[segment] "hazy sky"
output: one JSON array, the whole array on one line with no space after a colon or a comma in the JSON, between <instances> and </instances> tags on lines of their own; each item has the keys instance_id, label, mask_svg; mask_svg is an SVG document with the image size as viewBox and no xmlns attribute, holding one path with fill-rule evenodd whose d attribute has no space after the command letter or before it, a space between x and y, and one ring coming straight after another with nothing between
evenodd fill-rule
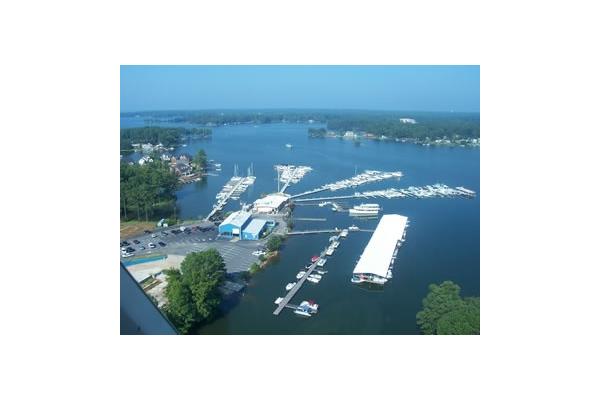
<instances>
[{"instance_id":1,"label":"hazy sky","mask_svg":"<svg viewBox=\"0 0 600 400\"><path fill-rule=\"evenodd\" d=\"M479 112L480 88L479 66L121 66L120 99L120 111L222 109L249 108L305 108L395 110L418 111L472 111Z\"/></svg>"}]
</instances>

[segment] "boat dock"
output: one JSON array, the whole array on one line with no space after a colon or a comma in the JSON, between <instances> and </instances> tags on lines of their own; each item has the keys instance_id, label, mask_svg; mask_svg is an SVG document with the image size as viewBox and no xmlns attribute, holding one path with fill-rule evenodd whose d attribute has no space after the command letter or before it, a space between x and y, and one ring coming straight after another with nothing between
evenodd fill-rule
<instances>
[{"instance_id":1,"label":"boat dock","mask_svg":"<svg viewBox=\"0 0 600 400\"><path fill-rule=\"evenodd\" d=\"M295 235L318 234L325 233L339 233L343 230L341 229L333 228L335 229L316 230L300 231L288 232L287 234L288 236ZM362 229L353 230L354 232L358 231L367 232L374 232L374 230Z\"/></svg>"},{"instance_id":2,"label":"boat dock","mask_svg":"<svg viewBox=\"0 0 600 400\"><path fill-rule=\"evenodd\" d=\"M317 262L312 263L310 267L302 277L297 282L294 286L286 295L273 313L275 315L279 315L280 312L287 306L289 301L294 297L297 292L301 287L308 277L314 270L317 266Z\"/></svg>"},{"instance_id":3,"label":"boat dock","mask_svg":"<svg viewBox=\"0 0 600 400\"><path fill-rule=\"evenodd\" d=\"M377 227L354 268L352 282L356 283L369 282L379 284L383 284L393 277L391 271L397 255L398 248L403 242L408 221L406 216L395 214L387 214L382 216Z\"/></svg>"},{"instance_id":4,"label":"boat dock","mask_svg":"<svg viewBox=\"0 0 600 400\"><path fill-rule=\"evenodd\" d=\"M294 218L294 220L299 221L326 221L326 218Z\"/></svg>"}]
</instances>

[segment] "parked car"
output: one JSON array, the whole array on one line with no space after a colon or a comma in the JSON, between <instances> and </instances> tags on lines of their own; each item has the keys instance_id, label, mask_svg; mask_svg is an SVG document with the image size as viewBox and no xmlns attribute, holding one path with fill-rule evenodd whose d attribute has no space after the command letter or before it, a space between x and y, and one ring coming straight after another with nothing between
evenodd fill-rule
<instances>
[{"instance_id":1,"label":"parked car","mask_svg":"<svg viewBox=\"0 0 600 400\"><path fill-rule=\"evenodd\" d=\"M150 234L153 233L149 230L144 230L144 233L146 234Z\"/></svg>"},{"instance_id":2,"label":"parked car","mask_svg":"<svg viewBox=\"0 0 600 400\"><path fill-rule=\"evenodd\" d=\"M121 246L128 246L131 244L127 241L122 241L121 244Z\"/></svg>"},{"instance_id":3,"label":"parked car","mask_svg":"<svg viewBox=\"0 0 600 400\"><path fill-rule=\"evenodd\" d=\"M131 247L127 247L126 250L127 252L132 253L130 252L135 252L135 249Z\"/></svg>"},{"instance_id":4,"label":"parked car","mask_svg":"<svg viewBox=\"0 0 600 400\"><path fill-rule=\"evenodd\" d=\"M153 233L151 236L152 238L156 238L157 236L158 235Z\"/></svg>"},{"instance_id":5,"label":"parked car","mask_svg":"<svg viewBox=\"0 0 600 400\"><path fill-rule=\"evenodd\" d=\"M156 245L155 244L151 242L152 243L148 243L148 247L152 249L156 248Z\"/></svg>"},{"instance_id":6,"label":"parked car","mask_svg":"<svg viewBox=\"0 0 600 400\"><path fill-rule=\"evenodd\" d=\"M164 236L168 236L168 233L166 231L162 231L161 234Z\"/></svg>"},{"instance_id":7,"label":"parked car","mask_svg":"<svg viewBox=\"0 0 600 400\"><path fill-rule=\"evenodd\" d=\"M161 241L157 243L162 247L164 247L167 245L163 242Z\"/></svg>"},{"instance_id":8,"label":"parked car","mask_svg":"<svg viewBox=\"0 0 600 400\"><path fill-rule=\"evenodd\" d=\"M121 255L124 259L125 258L133 256L133 254L125 252L126 253L122 253Z\"/></svg>"},{"instance_id":9,"label":"parked car","mask_svg":"<svg viewBox=\"0 0 600 400\"><path fill-rule=\"evenodd\" d=\"M145 247L144 246L140 246L139 249L140 251L145 250Z\"/></svg>"},{"instance_id":10,"label":"parked car","mask_svg":"<svg viewBox=\"0 0 600 400\"><path fill-rule=\"evenodd\" d=\"M140 244L140 241L136 239L137 240L133 240L133 243L136 244Z\"/></svg>"}]
</instances>

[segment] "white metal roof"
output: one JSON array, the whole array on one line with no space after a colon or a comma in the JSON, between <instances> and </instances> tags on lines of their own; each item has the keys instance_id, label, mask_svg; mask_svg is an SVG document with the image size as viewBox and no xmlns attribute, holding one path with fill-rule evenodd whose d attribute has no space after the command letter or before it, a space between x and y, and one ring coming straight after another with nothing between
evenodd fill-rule
<instances>
[{"instance_id":1,"label":"white metal roof","mask_svg":"<svg viewBox=\"0 0 600 400\"><path fill-rule=\"evenodd\" d=\"M251 213L250 212L240 211L236 211L229 215L220 225L232 224L233 225L239 227L243 226L244 223L251 217Z\"/></svg>"},{"instance_id":2,"label":"white metal roof","mask_svg":"<svg viewBox=\"0 0 600 400\"><path fill-rule=\"evenodd\" d=\"M283 194L276 193L278 194L271 194L264 197L265 198L257 199L254 203L254 207L264 207L279 208L290 196Z\"/></svg>"},{"instance_id":3,"label":"white metal roof","mask_svg":"<svg viewBox=\"0 0 600 400\"><path fill-rule=\"evenodd\" d=\"M408 218L404 216L396 214L388 214L383 215L376 228L353 272L355 274L365 273L366 274L374 274L385 278L397 243L401 239L405 229Z\"/></svg>"},{"instance_id":4,"label":"white metal roof","mask_svg":"<svg viewBox=\"0 0 600 400\"><path fill-rule=\"evenodd\" d=\"M243 229L244 234L245 233L250 233L256 235L258 235L264 226L267 222L266 220L260 219L252 219L252 220L248 225L247 227Z\"/></svg>"}]
</instances>

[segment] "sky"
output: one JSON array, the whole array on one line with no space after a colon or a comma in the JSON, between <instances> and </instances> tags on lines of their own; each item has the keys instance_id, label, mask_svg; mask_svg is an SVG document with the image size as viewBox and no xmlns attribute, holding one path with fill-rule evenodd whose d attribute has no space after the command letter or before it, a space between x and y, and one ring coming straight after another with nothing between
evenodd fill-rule
<instances>
[{"instance_id":1,"label":"sky","mask_svg":"<svg viewBox=\"0 0 600 400\"><path fill-rule=\"evenodd\" d=\"M275 109L280 108L430 111L480 112L480 71L479 66L120 66L120 112L163 110L242 109Z\"/></svg>"}]
</instances>

